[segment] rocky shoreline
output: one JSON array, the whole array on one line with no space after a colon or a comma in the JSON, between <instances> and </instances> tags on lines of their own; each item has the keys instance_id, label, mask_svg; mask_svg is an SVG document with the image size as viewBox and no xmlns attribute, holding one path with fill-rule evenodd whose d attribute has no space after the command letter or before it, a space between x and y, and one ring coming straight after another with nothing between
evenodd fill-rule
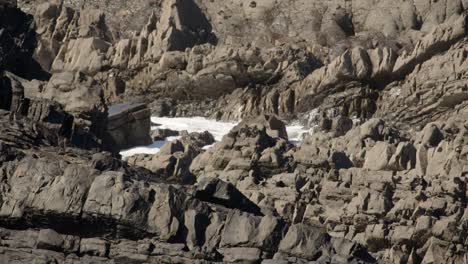
<instances>
[{"instance_id":1,"label":"rocky shoreline","mask_svg":"<svg viewBox=\"0 0 468 264\"><path fill-rule=\"evenodd\" d=\"M462 0L424 1L332 1L300 0L212 1L208 0L56 1L0 0L0 263L322 263L466 263L468 256L468 12L468 3ZM173 131L169 128L152 130L151 116L168 117L201 116L223 121L240 121L219 142L208 132ZM137 154L124 158L118 154L121 150L165 140L176 135L177 139L168 141L154 154ZM311 129L298 144L292 144L285 125L293 120Z\"/></svg>"}]
</instances>

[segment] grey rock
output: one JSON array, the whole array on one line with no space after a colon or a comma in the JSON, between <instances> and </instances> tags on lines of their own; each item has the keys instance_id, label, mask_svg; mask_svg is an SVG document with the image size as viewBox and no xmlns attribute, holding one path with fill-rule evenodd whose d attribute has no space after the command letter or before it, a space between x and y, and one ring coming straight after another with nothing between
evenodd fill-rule
<instances>
[{"instance_id":1,"label":"grey rock","mask_svg":"<svg viewBox=\"0 0 468 264\"><path fill-rule=\"evenodd\" d=\"M151 144L152 141L150 137L150 109L144 104L119 104L109 107L108 114L106 132L104 139L104 147L113 151L117 151L130 148L136 146L146 145Z\"/></svg>"},{"instance_id":2,"label":"grey rock","mask_svg":"<svg viewBox=\"0 0 468 264\"><path fill-rule=\"evenodd\" d=\"M330 237L324 232L317 228L305 226L301 224L291 225L288 232L279 245L279 251L294 256L311 260L317 260L321 256L328 255L330 251Z\"/></svg>"},{"instance_id":3,"label":"grey rock","mask_svg":"<svg viewBox=\"0 0 468 264\"><path fill-rule=\"evenodd\" d=\"M37 248L40 249L45 249L58 250L60 251L63 247L64 242L64 238L59 234L53 230L49 229L44 229L39 232L39 233L37 241Z\"/></svg>"}]
</instances>

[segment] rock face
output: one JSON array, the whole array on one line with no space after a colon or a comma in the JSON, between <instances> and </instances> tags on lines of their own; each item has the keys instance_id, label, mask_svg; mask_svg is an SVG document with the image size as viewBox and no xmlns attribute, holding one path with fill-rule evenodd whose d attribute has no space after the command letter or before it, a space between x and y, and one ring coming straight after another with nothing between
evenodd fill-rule
<instances>
[{"instance_id":1,"label":"rock face","mask_svg":"<svg viewBox=\"0 0 468 264\"><path fill-rule=\"evenodd\" d=\"M59 144L50 140L42 145L36 140L30 142L31 146L42 147L39 151L24 144L19 140L9 140L1 137L0 153L2 185L10 187L2 193L0 217L3 250L0 259L8 264L13 261L28 262L43 259L60 263L72 261L77 263L119 261L158 263L162 261L205 262L229 262L244 261L257 262L263 259L296 257L315 260L315 256L303 256L288 245L292 242L289 233L299 231L277 216L260 212L259 208L234 187L219 180L201 183L195 188L189 185L183 186L170 184L157 174L145 169L131 166L124 162L114 159L110 154L82 150L72 147L64 148L58 154ZM372 261L363 255L341 250L332 252L331 248L337 248L332 239L323 231L314 228L314 236L326 238L317 249L328 256L365 261ZM53 120L42 121L54 129ZM63 131L63 125L58 124L59 131ZM23 230L14 229L19 225L23 226ZM37 125L42 124L35 120L30 120ZM347 241L351 247L355 247L353 242ZM237 230L243 230L241 234L236 234ZM54 130L47 130L53 136ZM58 117L50 112L49 116ZM277 257L276 252L282 252Z\"/></svg>"},{"instance_id":2,"label":"rock face","mask_svg":"<svg viewBox=\"0 0 468 264\"><path fill-rule=\"evenodd\" d=\"M468 257L467 177L468 173L468 2L464 0L412 1L388 0L337 1L297 0L214 1L210 0L69 0L57 1L0 0L0 263L415 263L465 263ZM217 143L212 134L158 130L150 134L150 116L201 116L241 122ZM122 160L117 151L150 143L161 149L156 155L138 154ZM311 128L299 142L290 142L285 121ZM158 145L176 135L178 139Z\"/></svg>"}]
</instances>

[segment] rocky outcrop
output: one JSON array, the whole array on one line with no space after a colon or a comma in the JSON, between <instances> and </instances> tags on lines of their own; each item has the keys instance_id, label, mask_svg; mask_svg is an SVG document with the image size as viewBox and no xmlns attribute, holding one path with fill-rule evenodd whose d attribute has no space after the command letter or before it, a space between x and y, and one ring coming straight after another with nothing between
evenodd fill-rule
<instances>
[{"instance_id":1,"label":"rocky outcrop","mask_svg":"<svg viewBox=\"0 0 468 264\"><path fill-rule=\"evenodd\" d=\"M15 1L0 1L0 263L309 263L462 263L467 257L466 177L468 172L467 139L467 2L462 0L416 1L383 0L341 1L295 0L285 1L256 0L239 3L207 0L119 1L18 1L19 6L35 16L27 15L18 9ZM177 133L178 139L161 145L177 134L161 129L150 136L150 116L207 116L221 120L244 120L217 144L209 133ZM285 124L280 118L300 122L311 129L300 142L289 142ZM153 155L134 155L123 160L116 152L122 149L151 143L161 151Z\"/></svg>"},{"instance_id":2,"label":"rocky outcrop","mask_svg":"<svg viewBox=\"0 0 468 264\"><path fill-rule=\"evenodd\" d=\"M63 263L67 261L104 263L108 261L142 261L153 263L164 261L204 262L209 261L225 262L248 261L258 262L264 259L280 259L284 256L311 259L316 259L317 255L303 256L291 246L294 242L291 234L283 237L285 233L296 232L308 236L305 230L296 230L279 218L249 211L256 206L245 198L239 200L240 193L231 187L223 190L222 183L218 182L213 193L212 183L198 188L196 192L188 186L184 187L161 182L157 175L143 169L132 167L113 159L104 153L91 154L70 148L60 154L45 150L22 149L19 145L13 145L22 155L4 158L10 151L1 151L2 162L0 171L3 180L0 184L10 188L2 194L0 217L3 250L0 254L2 260L19 259L23 261L42 259ZM340 248L322 231L314 228L314 235L327 237L316 250L331 258L336 257L366 261L373 261L361 255ZM232 203L224 203L219 199L231 199L239 204L238 209L231 209ZM14 229L20 224L24 226L23 230ZM237 236L232 230L243 230ZM25 248L27 253L18 255ZM60 219L60 221L51 221L47 219ZM282 252L277 257L274 252Z\"/></svg>"},{"instance_id":3,"label":"rocky outcrop","mask_svg":"<svg viewBox=\"0 0 468 264\"><path fill-rule=\"evenodd\" d=\"M68 70L85 70L95 71L100 69L98 64L102 64L102 53L106 53L106 42L112 40L112 36L107 27L105 21L105 15L97 9L85 9L77 11L58 2L50 1L38 5L35 12L35 20L37 25L38 41L38 45L34 55L43 68L48 71L53 70L59 71Z\"/></svg>"},{"instance_id":4,"label":"rocky outcrop","mask_svg":"<svg viewBox=\"0 0 468 264\"><path fill-rule=\"evenodd\" d=\"M87 129L97 136L102 139L106 127L107 113L107 107L103 99L103 91L99 84L93 79L91 77L80 72L64 72L54 74L44 88L42 92L35 94L36 97L43 98L56 101L64 106L64 110L74 115L74 122L88 128Z\"/></svg>"},{"instance_id":5,"label":"rocky outcrop","mask_svg":"<svg viewBox=\"0 0 468 264\"><path fill-rule=\"evenodd\" d=\"M186 131L182 131L179 138L171 142L168 142L162 146L160 150L157 154L153 155L139 154L128 157L127 162L133 165L144 167L162 176L161 177L172 181L184 183L190 183L194 182L194 178L189 169L191 163L196 156L203 152L203 147L213 144L215 141L212 135L206 131L202 133L189 133Z\"/></svg>"},{"instance_id":6,"label":"rocky outcrop","mask_svg":"<svg viewBox=\"0 0 468 264\"><path fill-rule=\"evenodd\" d=\"M236 181L243 177L241 171L256 173L261 177L265 176L277 170L284 170L288 165L288 160L281 155L292 147L287 141L287 134L285 128L284 123L273 116L261 116L253 120L241 122L230 133L224 137L222 141L199 156L197 156L190 166L190 170L196 175L202 173L216 175L220 172L225 171L236 171L240 173L234 173L232 180Z\"/></svg>"},{"instance_id":7,"label":"rocky outcrop","mask_svg":"<svg viewBox=\"0 0 468 264\"><path fill-rule=\"evenodd\" d=\"M467 95L466 88L466 77L464 77L467 70L466 55L466 42L463 41L453 46L444 54L434 56L418 66L402 81L392 83L386 87L381 97L380 107L377 112L378 116L388 115L391 119L399 122L400 125L404 126L420 124L424 124L442 118L448 118L458 112L463 112L462 108L466 108ZM418 113L416 116L411 113Z\"/></svg>"},{"instance_id":8,"label":"rocky outcrop","mask_svg":"<svg viewBox=\"0 0 468 264\"><path fill-rule=\"evenodd\" d=\"M52 64L52 71L79 71L90 74L94 74L106 67L105 55L110 45L101 39L93 38L88 38L86 39L78 39L70 40L67 44L63 46Z\"/></svg>"}]
</instances>

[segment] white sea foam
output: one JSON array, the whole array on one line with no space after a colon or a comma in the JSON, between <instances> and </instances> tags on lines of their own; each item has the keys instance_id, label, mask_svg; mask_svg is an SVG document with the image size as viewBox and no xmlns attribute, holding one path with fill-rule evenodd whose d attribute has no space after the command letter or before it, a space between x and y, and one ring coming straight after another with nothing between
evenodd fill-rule
<instances>
[{"instance_id":1,"label":"white sea foam","mask_svg":"<svg viewBox=\"0 0 468 264\"><path fill-rule=\"evenodd\" d=\"M189 133L196 132L201 132L208 131L213 135L216 141L221 141L222 137L228 133L237 123L231 122L222 122L201 117L182 118L150 117L153 124L151 130L159 129L169 129L179 131L187 130ZM162 141L155 141L154 143L147 146L140 146L119 152L125 158L137 154L156 154L164 144L179 138L180 137L169 137ZM294 125L287 126L288 135L291 142L297 144L302 140L302 135L310 131L302 126L294 124ZM207 149L213 145L204 147Z\"/></svg>"}]
</instances>

